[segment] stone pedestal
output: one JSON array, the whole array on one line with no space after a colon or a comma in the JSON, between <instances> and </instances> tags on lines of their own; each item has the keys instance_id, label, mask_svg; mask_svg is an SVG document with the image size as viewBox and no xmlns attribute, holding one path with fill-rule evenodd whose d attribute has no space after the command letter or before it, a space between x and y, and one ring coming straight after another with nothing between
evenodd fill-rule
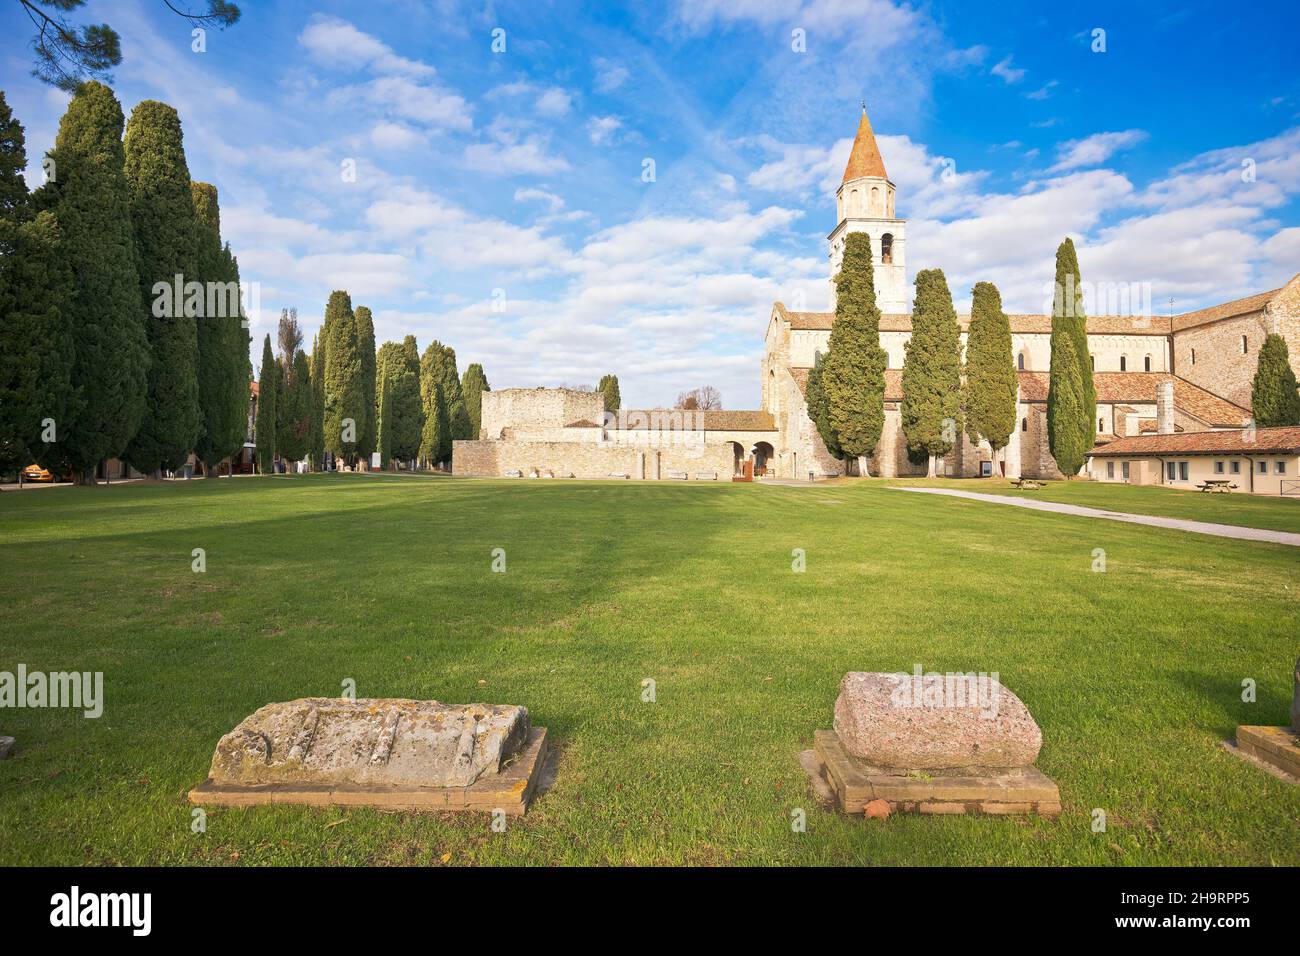
<instances>
[{"instance_id":1,"label":"stone pedestal","mask_svg":"<svg viewBox=\"0 0 1300 956\"><path fill-rule=\"evenodd\" d=\"M1237 728L1235 745L1239 753L1270 766L1288 776L1294 782L1300 782L1300 735L1288 727L1242 725Z\"/></svg>"}]
</instances>

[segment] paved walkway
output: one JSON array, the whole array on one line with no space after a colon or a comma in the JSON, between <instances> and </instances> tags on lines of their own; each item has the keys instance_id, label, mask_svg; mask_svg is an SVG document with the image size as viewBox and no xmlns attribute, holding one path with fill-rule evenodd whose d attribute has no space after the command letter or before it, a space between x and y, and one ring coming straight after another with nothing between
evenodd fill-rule
<instances>
[{"instance_id":1,"label":"paved walkway","mask_svg":"<svg viewBox=\"0 0 1300 956\"><path fill-rule=\"evenodd\" d=\"M1189 532L1236 539L1268 542L1300 547L1300 533L1295 533L1156 516L1116 512L1055 502L942 488L903 487L893 486L893 490L949 496L1044 511L1180 530Z\"/></svg>"}]
</instances>

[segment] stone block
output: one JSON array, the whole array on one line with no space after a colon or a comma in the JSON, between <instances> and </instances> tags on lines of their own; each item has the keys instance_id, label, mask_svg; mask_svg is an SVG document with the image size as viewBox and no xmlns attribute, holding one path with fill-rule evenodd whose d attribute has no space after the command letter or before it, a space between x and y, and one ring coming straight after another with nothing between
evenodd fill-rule
<instances>
[{"instance_id":1,"label":"stone block","mask_svg":"<svg viewBox=\"0 0 1300 956\"><path fill-rule=\"evenodd\" d=\"M1300 778L1300 735L1286 727L1241 725L1236 730L1236 745L1242 752L1265 762L1290 775Z\"/></svg>"}]
</instances>

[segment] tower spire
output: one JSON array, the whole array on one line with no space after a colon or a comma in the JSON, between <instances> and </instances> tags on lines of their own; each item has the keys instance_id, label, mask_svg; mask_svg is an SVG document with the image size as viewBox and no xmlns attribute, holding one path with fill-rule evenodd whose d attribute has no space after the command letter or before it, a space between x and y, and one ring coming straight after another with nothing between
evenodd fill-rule
<instances>
[{"instance_id":1,"label":"tower spire","mask_svg":"<svg viewBox=\"0 0 1300 956\"><path fill-rule=\"evenodd\" d=\"M860 120L849 160L842 181L847 182L853 179L868 177L888 178L878 146L863 102Z\"/></svg>"}]
</instances>

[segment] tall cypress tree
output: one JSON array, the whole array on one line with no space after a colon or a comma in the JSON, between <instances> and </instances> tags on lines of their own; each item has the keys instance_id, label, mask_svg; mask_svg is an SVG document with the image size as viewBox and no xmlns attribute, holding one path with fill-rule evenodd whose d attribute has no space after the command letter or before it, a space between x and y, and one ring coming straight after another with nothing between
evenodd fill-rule
<instances>
[{"instance_id":1,"label":"tall cypress tree","mask_svg":"<svg viewBox=\"0 0 1300 956\"><path fill-rule=\"evenodd\" d=\"M54 148L50 154L55 175L37 194L38 207L52 211L61 232L60 257L72 277L67 302L69 321L76 348L71 378L80 399L61 424L55 449L61 464L76 470L82 482L91 482L98 461L121 455L139 427L145 411L150 353L140 288L129 189L124 170L122 108L110 88L92 80L79 87L61 121Z\"/></svg>"},{"instance_id":2,"label":"tall cypress tree","mask_svg":"<svg viewBox=\"0 0 1300 956\"><path fill-rule=\"evenodd\" d=\"M206 314L197 324L198 364L198 397L202 424L195 454L211 470L223 459L238 455L247 437L251 371L249 356L250 335L238 298L239 276L237 263L229 248L221 240L217 189L209 183L191 182L190 189L197 227L197 278L204 284L217 290L215 314Z\"/></svg>"},{"instance_id":3,"label":"tall cypress tree","mask_svg":"<svg viewBox=\"0 0 1300 956\"><path fill-rule=\"evenodd\" d=\"M372 313L368 307L358 306L355 311L355 315L361 364L361 387L365 409L365 421L358 423L358 454L369 461L371 455L377 448L377 373L375 336Z\"/></svg>"},{"instance_id":4,"label":"tall cypress tree","mask_svg":"<svg viewBox=\"0 0 1300 956\"><path fill-rule=\"evenodd\" d=\"M961 400L960 333L946 278L941 270L931 269L917 272L911 335L906 347L902 381L901 424L909 449L928 458L927 477L936 477L936 460L951 451L958 432Z\"/></svg>"},{"instance_id":5,"label":"tall cypress tree","mask_svg":"<svg viewBox=\"0 0 1300 956\"><path fill-rule=\"evenodd\" d=\"M392 405L392 381L385 370L381 370L379 386L379 404L377 424L377 442L380 458L381 468L388 469L391 455L391 443L393 426Z\"/></svg>"},{"instance_id":6,"label":"tall cypress tree","mask_svg":"<svg viewBox=\"0 0 1300 956\"><path fill-rule=\"evenodd\" d=\"M424 404L424 414L425 418L420 447L420 456L432 467L446 460L450 452L451 441L449 419L441 381L436 379L431 382Z\"/></svg>"},{"instance_id":7,"label":"tall cypress tree","mask_svg":"<svg viewBox=\"0 0 1300 956\"><path fill-rule=\"evenodd\" d=\"M435 340L425 351L421 361L421 392L427 416L430 407L430 387L435 381L441 388L443 405L447 418L448 436L441 461L451 454L450 440L468 438L470 430L469 419L462 396L454 349Z\"/></svg>"},{"instance_id":8,"label":"tall cypress tree","mask_svg":"<svg viewBox=\"0 0 1300 956\"><path fill-rule=\"evenodd\" d=\"M380 383L386 381L390 392L388 403L381 421L381 430L387 430L388 455L399 460L408 461L419 456L423 420L418 358L413 368L409 361L409 353L405 343L387 342L379 350L377 360ZM408 337L413 348L414 337Z\"/></svg>"},{"instance_id":9,"label":"tall cypress tree","mask_svg":"<svg viewBox=\"0 0 1300 956\"><path fill-rule=\"evenodd\" d=\"M1077 474L1094 442L1091 428L1086 430L1081 427L1080 420L1086 399L1084 384L1084 372L1075 345L1075 338L1067 327L1053 330L1051 339L1052 359L1052 389L1049 393L1048 414L1048 429L1051 451L1059 469L1068 478Z\"/></svg>"},{"instance_id":10,"label":"tall cypress tree","mask_svg":"<svg viewBox=\"0 0 1300 956\"><path fill-rule=\"evenodd\" d=\"M24 132L0 94L0 317L0 451L0 472L35 462L56 465L59 456L52 451L60 428L66 427L68 406L73 397L71 378L75 345L65 300L72 277L59 250L60 233L54 215L47 211L34 215L22 171L26 164Z\"/></svg>"},{"instance_id":11,"label":"tall cypress tree","mask_svg":"<svg viewBox=\"0 0 1300 956\"><path fill-rule=\"evenodd\" d=\"M1057 403L1054 395L1057 359L1055 348L1052 356L1048 399L1049 445L1059 464L1054 443L1059 440L1071 448L1080 443L1091 449L1096 433L1096 395L1087 332L1087 323L1082 286L1076 252L1072 240L1067 237L1057 248L1052 320L1053 342L1058 328L1070 336L1081 379L1077 421L1067 421L1052 410ZM1078 430L1079 436L1066 436L1065 431ZM1074 472L1062 470L1068 475Z\"/></svg>"},{"instance_id":12,"label":"tall cypress tree","mask_svg":"<svg viewBox=\"0 0 1300 956\"><path fill-rule=\"evenodd\" d=\"M852 233L846 237L841 270L836 276L836 309L827 354L823 359L820 382L827 400L830 422L843 452L858 459L860 475L868 475L867 458L875 453L884 425L884 373L888 356L879 344L879 311L875 295L870 236L863 233Z\"/></svg>"},{"instance_id":13,"label":"tall cypress tree","mask_svg":"<svg viewBox=\"0 0 1300 956\"><path fill-rule=\"evenodd\" d=\"M621 398L618 379L613 373L602 376L596 390L601 393L604 398L604 408L607 413L617 413L621 406ZM474 436L477 437L477 429Z\"/></svg>"},{"instance_id":14,"label":"tall cypress tree","mask_svg":"<svg viewBox=\"0 0 1300 956\"><path fill-rule=\"evenodd\" d=\"M310 361L310 422L308 452L313 468L321 471L324 467L324 456L325 452L323 419L324 411L324 351L319 335L313 338L313 346Z\"/></svg>"},{"instance_id":15,"label":"tall cypress tree","mask_svg":"<svg viewBox=\"0 0 1300 956\"><path fill-rule=\"evenodd\" d=\"M296 462L308 456L311 426L312 400L309 362L306 354L300 347L286 373L282 364L279 372L281 385L277 392L277 450L283 459Z\"/></svg>"},{"instance_id":16,"label":"tall cypress tree","mask_svg":"<svg viewBox=\"0 0 1300 956\"><path fill-rule=\"evenodd\" d=\"M1290 363L1288 346L1284 338L1277 333L1270 333L1266 337L1259 353L1257 369L1253 379L1252 396L1252 410L1255 423L1260 427L1300 425L1300 394L1297 390L1297 378Z\"/></svg>"},{"instance_id":17,"label":"tall cypress tree","mask_svg":"<svg viewBox=\"0 0 1300 956\"><path fill-rule=\"evenodd\" d=\"M480 439L482 392L491 391L483 369L480 363L471 363L462 377L462 394L468 419L468 438L474 440Z\"/></svg>"},{"instance_id":18,"label":"tall cypress tree","mask_svg":"<svg viewBox=\"0 0 1300 956\"><path fill-rule=\"evenodd\" d=\"M348 292L337 290L331 293L326 307L322 337L325 350L323 428L326 449L352 463L357 453L362 428L366 420L366 401L364 393L362 353L356 321Z\"/></svg>"},{"instance_id":19,"label":"tall cypress tree","mask_svg":"<svg viewBox=\"0 0 1300 956\"><path fill-rule=\"evenodd\" d=\"M1005 448L1015 427L1018 378L1012 354L1012 339L1008 318L1003 310L999 291L992 283L978 282L972 290L972 308L967 341L965 416L968 433L974 441L985 440L991 446L994 463L999 462L999 452Z\"/></svg>"},{"instance_id":20,"label":"tall cypress tree","mask_svg":"<svg viewBox=\"0 0 1300 956\"><path fill-rule=\"evenodd\" d=\"M198 229L191 196L191 181L183 147L181 125L174 107L147 99L136 106L126 127L124 147L126 176L130 189L131 220L135 233L141 295L151 351L145 414L125 453L131 466L144 473L181 467L196 444L202 420L198 394L198 352L196 319L206 321L206 292L201 286L195 296L184 285L198 281ZM179 275L183 294L178 297L175 282Z\"/></svg>"},{"instance_id":21,"label":"tall cypress tree","mask_svg":"<svg viewBox=\"0 0 1300 956\"><path fill-rule=\"evenodd\" d=\"M256 457L259 471L263 474L272 473L276 448L277 392L278 367L273 353L269 334L265 337L259 377L259 394L255 430Z\"/></svg>"}]
</instances>

